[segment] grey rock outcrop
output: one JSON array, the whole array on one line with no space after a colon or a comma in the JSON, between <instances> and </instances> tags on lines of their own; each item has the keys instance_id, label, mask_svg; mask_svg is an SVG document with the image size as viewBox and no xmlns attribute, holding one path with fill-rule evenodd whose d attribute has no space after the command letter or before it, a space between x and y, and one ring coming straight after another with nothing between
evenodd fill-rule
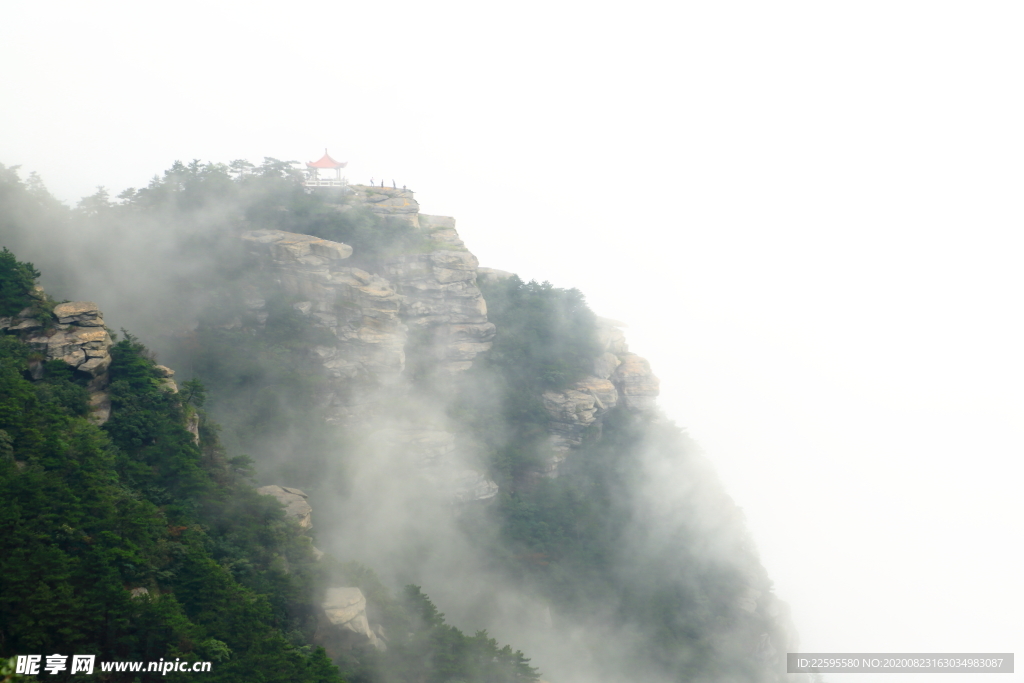
<instances>
[{"instance_id":1,"label":"grey rock outcrop","mask_svg":"<svg viewBox=\"0 0 1024 683\"><path fill-rule=\"evenodd\" d=\"M452 217L418 215L418 205L409 191L354 185L351 206L364 205L379 215L406 216L421 232L427 248L420 253L404 254L387 262L380 273L370 273L343 263L353 253L350 246L306 235L274 230L255 230L241 235L263 268L289 294L301 300L293 308L335 333L339 343L314 349L314 358L323 364L329 376L348 381L362 375L387 386L404 368L407 329L416 329L440 368L454 373L469 368L476 356L490 349L496 327L487 320L486 303L476 283L478 263L459 238ZM244 301L247 312L261 324L266 321L265 300L254 290ZM338 420L346 417L345 401L339 401Z\"/></svg>"},{"instance_id":2,"label":"grey rock outcrop","mask_svg":"<svg viewBox=\"0 0 1024 683\"><path fill-rule=\"evenodd\" d=\"M649 411L655 408L656 399L659 393L660 382L652 373L649 362L645 359L635 354L626 353L618 357L621 362L612 375L612 380L618 386L624 405L628 408L639 411Z\"/></svg>"},{"instance_id":3,"label":"grey rock outcrop","mask_svg":"<svg viewBox=\"0 0 1024 683\"><path fill-rule=\"evenodd\" d=\"M377 187L357 184L348 186L354 200L351 205L362 205L378 215L390 216L407 221L414 227L421 227L418 202L414 198L414 193L409 190L384 187Z\"/></svg>"},{"instance_id":4,"label":"grey rock outcrop","mask_svg":"<svg viewBox=\"0 0 1024 683\"><path fill-rule=\"evenodd\" d=\"M155 369L161 376L160 383L160 388L165 391L171 393L177 393L178 389L177 385L173 378L175 374L174 370L166 366L156 364Z\"/></svg>"},{"instance_id":5,"label":"grey rock outcrop","mask_svg":"<svg viewBox=\"0 0 1024 683\"><path fill-rule=\"evenodd\" d=\"M274 230L259 230L243 233L242 238L257 257L257 262L288 294L302 300L293 307L311 319L314 324L330 331L334 340L332 344L320 344L310 349L310 358L324 367L324 374L335 381L335 387L328 399L333 408L333 420L344 420L360 413L363 407L348 389L352 379L385 386L395 382L404 368L405 358L406 327L399 316L402 299L390 282L380 276L343 264L353 251L348 245L309 236ZM265 314L265 302L257 291L246 297L246 305L259 323L261 314Z\"/></svg>"},{"instance_id":6,"label":"grey rock outcrop","mask_svg":"<svg viewBox=\"0 0 1024 683\"><path fill-rule=\"evenodd\" d=\"M609 319L597 318L597 334L601 352L593 361L593 373L564 391L545 391L542 395L543 405L549 417L550 452L541 472L547 476L557 476L558 467L571 450L581 446L587 430L593 427L600 428L601 416L620 403L630 410L646 413L655 409L659 386L658 379L654 376L646 359L629 352L622 329L623 324Z\"/></svg>"},{"instance_id":7,"label":"grey rock outcrop","mask_svg":"<svg viewBox=\"0 0 1024 683\"><path fill-rule=\"evenodd\" d=\"M594 423L598 417L617 404L619 394L610 380L593 377L588 377L576 383L570 388L560 392L547 391L542 394L545 409L551 420L551 431L561 436L566 443L573 446L579 446L582 436L582 431Z\"/></svg>"},{"instance_id":8,"label":"grey rock outcrop","mask_svg":"<svg viewBox=\"0 0 1024 683\"><path fill-rule=\"evenodd\" d=\"M62 329L41 331L23 338L24 343L44 354L47 360L62 360L77 370L91 376L90 388L100 388L111 361L109 353L109 349L112 344L109 334L103 327L69 325Z\"/></svg>"},{"instance_id":9,"label":"grey rock outcrop","mask_svg":"<svg viewBox=\"0 0 1024 683\"><path fill-rule=\"evenodd\" d=\"M610 380L591 376L583 379L564 391L545 391L542 395L543 404L550 420L548 427L551 438L551 456L544 469L544 473L550 476L554 475L559 465L571 449L579 447L582 443L587 429L598 423L601 416L616 405L619 397L616 389Z\"/></svg>"},{"instance_id":10,"label":"grey rock outcrop","mask_svg":"<svg viewBox=\"0 0 1024 683\"><path fill-rule=\"evenodd\" d=\"M476 356L490 349L496 330L494 325L488 321L486 303L476 281L478 265L476 257L466 249L455 231L453 219L446 217L420 216L429 241L437 247L428 253L399 256L385 265L385 273L403 296L402 318L409 327L427 332L435 356L442 369L452 372L468 369Z\"/></svg>"},{"instance_id":11,"label":"grey rock outcrop","mask_svg":"<svg viewBox=\"0 0 1024 683\"><path fill-rule=\"evenodd\" d=\"M327 589L324 599L321 604L317 630L314 636L314 642L324 647L329 657L336 658L345 652L357 648L371 646L381 651L386 650L386 645L371 628L366 613L366 598L358 587L333 587Z\"/></svg>"},{"instance_id":12,"label":"grey rock outcrop","mask_svg":"<svg viewBox=\"0 0 1024 683\"><path fill-rule=\"evenodd\" d=\"M113 343L104 325L102 314L94 302L81 301L58 304L54 308L52 317L37 308L29 308L22 311L17 316L0 318L0 329L15 333L26 344L41 355L44 361L62 360L87 379L92 419L101 424L109 419L110 411L109 397L104 390L109 384L108 370L111 363L109 350ZM29 366L34 375L43 372L40 363L34 363ZM43 297L42 289L37 288L36 294L39 298Z\"/></svg>"},{"instance_id":13,"label":"grey rock outcrop","mask_svg":"<svg viewBox=\"0 0 1024 683\"><path fill-rule=\"evenodd\" d=\"M656 407L656 399L660 390L660 382L653 373L647 360L629 351L622 328L624 324L610 319L597 318L597 336L604 351L593 361L594 377L611 380L623 405L628 409L640 412L653 411Z\"/></svg>"},{"instance_id":14,"label":"grey rock outcrop","mask_svg":"<svg viewBox=\"0 0 1024 683\"><path fill-rule=\"evenodd\" d=\"M383 215L407 215L419 213L419 204L414 198L414 192L406 189L353 184L348 186L350 191L357 203L365 206L376 213Z\"/></svg>"},{"instance_id":15,"label":"grey rock outcrop","mask_svg":"<svg viewBox=\"0 0 1024 683\"><path fill-rule=\"evenodd\" d=\"M103 316L94 302L66 302L55 306L53 312L59 323L75 325L86 327L104 327Z\"/></svg>"},{"instance_id":16,"label":"grey rock outcrop","mask_svg":"<svg viewBox=\"0 0 1024 683\"><path fill-rule=\"evenodd\" d=\"M269 485L255 489L259 494L272 496L284 505L286 516L295 520L304 531L312 528L312 509L307 501L308 497L301 489L276 485Z\"/></svg>"},{"instance_id":17,"label":"grey rock outcrop","mask_svg":"<svg viewBox=\"0 0 1024 683\"><path fill-rule=\"evenodd\" d=\"M429 359L429 367L443 377L468 369L478 355L490 349L496 330L487 319L486 304L476 282L477 260L464 246L450 217L421 215L410 191L354 185L350 201L340 211L363 206L380 215L403 218L421 233L420 249L389 259L376 274L346 264L352 250L350 246L314 237L275 230L257 230L243 233L242 238L255 258L259 271L297 300L293 309L332 334L333 339L312 344L307 351L311 362L318 364L327 380L324 401L329 422L354 426L369 425L369 416L410 419L391 412L407 388L399 381L404 370L407 348L415 348L417 358ZM452 456L455 437L418 418L389 428L391 443L380 446L403 451L401 460L426 475L432 487L448 492L455 503L487 501L496 496L497 484ZM238 319L261 325L267 321L266 300L254 283L242 298Z\"/></svg>"},{"instance_id":18,"label":"grey rock outcrop","mask_svg":"<svg viewBox=\"0 0 1024 683\"><path fill-rule=\"evenodd\" d=\"M307 235L276 230L260 230L247 233L242 237L247 241L265 246L267 250L276 263L300 265L318 272L329 263L346 259L352 254L352 248L347 245Z\"/></svg>"},{"instance_id":19,"label":"grey rock outcrop","mask_svg":"<svg viewBox=\"0 0 1024 683\"><path fill-rule=\"evenodd\" d=\"M96 303L88 301L66 302L55 305L50 316L41 305L46 296L38 286L33 294L40 302L40 306L25 309L17 316L0 319L0 329L15 333L26 344L41 355L43 361L61 360L73 368L78 376L86 379L89 393L90 418L99 425L105 423L111 416L111 403L107 388L110 383L108 371L112 361L110 352L113 342L105 326L103 315ZM171 393L178 393L173 370L158 364L155 368L160 378L160 388ZM189 411L186 428L193 436L195 443L199 444L198 415ZM29 369L35 379L40 379L43 371L41 362L32 361Z\"/></svg>"},{"instance_id":20,"label":"grey rock outcrop","mask_svg":"<svg viewBox=\"0 0 1024 683\"><path fill-rule=\"evenodd\" d=\"M281 230L251 230L241 236L264 274L298 301L292 307L315 324L332 332L333 340L315 343L307 349L308 357L327 377L325 401L328 422L364 428L390 415L387 406L408 398L409 385L400 381L409 348L442 378L469 369L475 357L489 349L497 329L487 321L487 308L475 279L478 263L460 239L452 217L422 215L411 191L351 184L350 198L341 212L364 206L376 214L405 220L415 227L423 241L418 250L387 260L376 274L345 264L352 251L349 246ZM497 495L498 485L475 469L471 459L455 458L455 436L419 419L411 423L389 426L387 440L374 446L414 469L427 487L449 497L456 504L490 501ZM263 326L267 318L265 298L254 284L244 298L239 317Z\"/></svg>"}]
</instances>

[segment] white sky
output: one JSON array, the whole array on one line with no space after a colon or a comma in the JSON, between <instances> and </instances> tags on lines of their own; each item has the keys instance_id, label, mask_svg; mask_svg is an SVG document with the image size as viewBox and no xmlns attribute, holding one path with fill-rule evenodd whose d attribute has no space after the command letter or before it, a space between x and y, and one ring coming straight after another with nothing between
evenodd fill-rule
<instances>
[{"instance_id":1,"label":"white sky","mask_svg":"<svg viewBox=\"0 0 1024 683\"><path fill-rule=\"evenodd\" d=\"M1021 189L1024 178L1024 5L1014 2L584 2L180 2L137 2L7 3L0 29L0 162L38 171L58 198L73 202L102 183L114 193L145 183L176 160L317 159L326 145L356 182L385 178L416 190L424 212L456 216L461 234L483 264L582 289L598 314L629 322L628 338L662 378L664 408L699 439L744 511L779 592L793 607L805 651L1023 651L1020 486L1024 453L1024 347Z\"/></svg>"}]
</instances>

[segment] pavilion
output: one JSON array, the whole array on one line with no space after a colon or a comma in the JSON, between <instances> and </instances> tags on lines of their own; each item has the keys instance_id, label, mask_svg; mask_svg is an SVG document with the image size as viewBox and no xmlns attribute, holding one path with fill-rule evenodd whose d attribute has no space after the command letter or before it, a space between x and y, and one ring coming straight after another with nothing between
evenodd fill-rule
<instances>
[{"instance_id":1,"label":"pavilion","mask_svg":"<svg viewBox=\"0 0 1024 683\"><path fill-rule=\"evenodd\" d=\"M322 158L314 162L306 162L307 172L306 179L303 184L307 187L343 187L347 185L347 179L343 178L341 174L341 169L347 166L347 162L339 162L330 157L325 147L325 152ZM335 169L335 178L332 179L320 177L320 169Z\"/></svg>"}]
</instances>

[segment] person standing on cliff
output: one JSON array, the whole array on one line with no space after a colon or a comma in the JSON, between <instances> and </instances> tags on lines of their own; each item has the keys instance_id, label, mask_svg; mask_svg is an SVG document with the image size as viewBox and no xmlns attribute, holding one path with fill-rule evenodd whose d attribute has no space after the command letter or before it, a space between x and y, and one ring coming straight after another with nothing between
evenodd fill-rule
<instances>
[{"instance_id":1,"label":"person standing on cliff","mask_svg":"<svg viewBox=\"0 0 1024 683\"><path fill-rule=\"evenodd\" d=\"M375 185L374 180L371 176L370 187L371 185L371 187Z\"/></svg>"}]
</instances>

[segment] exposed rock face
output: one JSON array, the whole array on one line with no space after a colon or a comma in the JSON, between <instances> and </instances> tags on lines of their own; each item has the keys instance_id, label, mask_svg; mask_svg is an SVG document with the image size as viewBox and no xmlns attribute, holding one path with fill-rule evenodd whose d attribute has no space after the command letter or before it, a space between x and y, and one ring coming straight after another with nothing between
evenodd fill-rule
<instances>
[{"instance_id":1,"label":"exposed rock face","mask_svg":"<svg viewBox=\"0 0 1024 683\"><path fill-rule=\"evenodd\" d=\"M580 428L584 428L594 423L595 419L617 403L618 393L614 385L609 380L596 377L587 377L573 385L573 387L562 392L546 391L543 395L545 407L552 420L552 431L565 435L573 445L579 445Z\"/></svg>"},{"instance_id":2,"label":"exposed rock face","mask_svg":"<svg viewBox=\"0 0 1024 683\"><path fill-rule=\"evenodd\" d=\"M324 647L329 657L336 658L344 652L360 647L371 646L382 651L386 649L385 644L370 627L366 613L366 600L361 590L355 587L334 587L327 589L324 600L321 604L321 612L318 626L313 642Z\"/></svg>"},{"instance_id":3,"label":"exposed rock face","mask_svg":"<svg viewBox=\"0 0 1024 683\"><path fill-rule=\"evenodd\" d=\"M165 391L171 393L177 393L178 389L177 385L173 378L175 373L173 370L166 366L160 365L156 365L155 368L161 376L160 384L160 388Z\"/></svg>"},{"instance_id":4,"label":"exposed rock face","mask_svg":"<svg viewBox=\"0 0 1024 683\"><path fill-rule=\"evenodd\" d=\"M653 374L647 360L635 354L626 353L618 357L621 362L612 375L612 379L619 388L624 404L628 408L639 411L649 411L654 409L656 398L659 393L660 382Z\"/></svg>"},{"instance_id":5,"label":"exposed rock face","mask_svg":"<svg viewBox=\"0 0 1024 683\"><path fill-rule=\"evenodd\" d=\"M357 202L365 206L375 213L382 215L417 217L419 212L419 204L414 198L414 194L411 190L364 185L348 185L350 190ZM416 228L420 226L419 222L414 217L412 221Z\"/></svg>"},{"instance_id":6,"label":"exposed rock face","mask_svg":"<svg viewBox=\"0 0 1024 683\"><path fill-rule=\"evenodd\" d=\"M242 235L267 272L291 295L302 300L293 307L333 333L336 343L311 347L309 356L323 367L324 374L335 382L329 398L331 421L348 422L369 414L377 407L371 391L353 388L353 382L370 377L377 386L393 386L404 369L408 330L413 333L418 353L426 353L434 367L453 374L470 368L475 357L491 348L496 329L487 319L487 305L477 284L478 274L496 282L511 276L508 272L480 268L477 259L469 252L457 234L453 217L418 215L418 205L409 191L354 185L352 206L364 205L377 214L403 217L422 232L429 247L421 253L404 254L388 261L377 275L343 263L353 253L350 246L314 237L274 230L251 231ZM566 390L545 392L541 398L550 417L551 455L543 473L553 476L570 450L581 446L586 430L599 422L602 415L620 402L632 411L653 411L659 386L646 360L629 352L620 323L598 318L598 337L603 348L593 365L593 373ZM475 470L457 467L451 458L454 436L424 425L401 428L393 434L404 439L410 465L417 468L433 467L452 490L453 501L490 500L496 493L496 485ZM261 324L266 321L265 301L256 290L243 302L249 314Z\"/></svg>"},{"instance_id":7,"label":"exposed rock face","mask_svg":"<svg viewBox=\"0 0 1024 683\"><path fill-rule=\"evenodd\" d=\"M71 324L86 327L104 327L102 315L95 303L91 302L69 302L56 305L53 312L59 324Z\"/></svg>"},{"instance_id":8,"label":"exposed rock face","mask_svg":"<svg viewBox=\"0 0 1024 683\"><path fill-rule=\"evenodd\" d=\"M583 379L565 391L545 391L542 395L543 404L550 418L548 430L551 434L552 455L543 472L549 476L554 476L558 466L572 448L579 447L582 443L586 430L597 423L602 415L617 404L619 396L615 386L609 380L591 376Z\"/></svg>"},{"instance_id":9,"label":"exposed rock face","mask_svg":"<svg viewBox=\"0 0 1024 683\"><path fill-rule=\"evenodd\" d=\"M350 257L353 251L350 246L307 235L274 230L262 230L249 233L243 236L245 240L265 245L272 258L279 264L297 264L316 270L333 261L339 261Z\"/></svg>"},{"instance_id":10,"label":"exposed rock face","mask_svg":"<svg viewBox=\"0 0 1024 683\"><path fill-rule=\"evenodd\" d=\"M275 485L269 485L255 489L260 495L271 495L285 506L285 515L298 521L300 528L307 530L312 528L312 509L307 500L308 496L300 489Z\"/></svg>"},{"instance_id":11,"label":"exposed rock face","mask_svg":"<svg viewBox=\"0 0 1024 683\"><path fill-rule=\"evenodd\" d=\"M411 329L429 330L435 354L442 368L452 372L468 369L477 355L490 349L496 331L494 325L487 321L486 303L476 283L478 260L465 247L455 231L453 218L421 215L421 225L437 248L429 253L402 256L387 264L384 272L403 296L402 318Z\"/></svg>"},{"instance_id":12,"label":"exposed rock face","mask_svg":"<svg viewBox=\"0 0 1024 683\"><path fill-rule=\"evenodd\" d=\"M624 406L629 409L642 412L655 410L660 383L653 374L647 360L629 351L622 328L625 324L609 319L597 318L597 331L599 343L603 346L603 352L594 360L594 374L596 378L610 380ZM609 402L604 398L600 398L604 403Z\"/></svg>"},{"instance_id":13,"label":"exposed rock face","mask_svg":"<svg viewBox=\"0 0 1024 683\"><path fill-rule=\"evenodd\" d=\"M490 349L496 329L487 319L486 304L476 282L478 263L459 238L452 217L421 216L411 192L355 185L350 206L364 205L377 214L403 218L423 233L427 248L420 253L406 254L388 261L377 274L346 265L352 247L314 237L274 230L260 230L243 233L242 237L266 274L297 300L294 309L333 334L334 343L321 343L308 349L310 359L321 366L328 379L328 421L356 425L367 422L368 416L388 414L382 404L404 391L399 380L404 369L410 329L414 332L418 357L426 356L442 375L467 370L476 356ZM390 439L404 441L383 446L402 449L403 460L423 473L438 490L448 491L456 503L489 501L497 494L497 484L453 458L454 436L425 423L390 428ZM266 301L255 287L244 298L241 314L261 325L267 320Z\"/></svg>"},{"instance_id":14,"label":"exposed rock face","mask_svg":"<svg viewBox=\"0 0 1024 683\"><path fill-rule=\"evenodd\" d=\"M111 361L109 350L113 343L104 325L102 314L95 303L82 301L59 304L54 307L54 319L49 319L39 310L30 307L20 312L18 316L0 318L0 330L15 332L22 341L41 354L45 361L62 360L87 378L93 420L101 424L109 419L110 411L109 397L104 390L109 383L108 371ZM38 363L30 367L34 375L43 371ZM37 297L43 297L42 290L37 288Z\"/></svg>"},{"instance_id":15,"label":"exposed rock face","mask_svg":"<svg viewBox=\"0 0 1024 683\"><path fill-rule=\"evenodd\" d=\"M594 362L593 375L586 377L564 391L545 391L542 396L544 407L550 418L548 429L551 435L551 453L543 470L545 476L557 476L558 467L572 449L582 444L586 430L595 425L599 428L601 416L620 402L628 409L640 412L653 411L659 390L659 380L652 374L649 364L645 359L629 352L622 329L624 324L598 317L597 336L603 350Z\"/></svg>"},{"instance_id":16,"label":"exposed rock face","mask_svg":"<svg viewBox=\"0 0 1024 683\"><path fill-rule=\"evenodd\" d=\"M352 389L354 381L371 377L378 386L393 386L404 369L408 330L414 333L419 354L425 348L433 366L453 374L468 369L478 355L490 349L496 330L487 319L487 307L477 283L478 273L494 282L512 276L504 271L480 269L477 259L464 247L451 217L420 215L411 192L353 185L354 201L349 206L365 205L377 214L407 217L434 247L422 253L404 254L384 264L382 273L374 274L343 264L352 252L350 246L305 235L269 230L252 231L242 235L269 274L291 295L303 299L293 307L333 333L337 343L310 348L310 356L334 382L335 389L329 397L331 420L345 423L369 414L377 407L371 391ZM543 472L552 477L570 450L581 446L586 430L599 422L602 414L619 403L634 411L654 411L659 385L646 360L629 352L620 323L599 318L597 332L603 351L594 361L592 374L564 391L546 391L541 398L550 417L551 454ZM417 468L432 467L450 486L454 500L490 500L497 486L474 470L456 467L450 457L454 437L422 424L400 429L393 434L405 439L410 465ZM261 325L266 319L265 300L254 290L243 304Z\"/></svg>"},{"instance_id":17,"label":"exposed rock face","mask_svg":"<svg viewBox=\"0 0 1024 683\"><path fill-rule=\"evenodd\" d=\"M27 344L43 353L47 360L62 360L81 372L87 373L92 379L89 386L98 388L110 364L109 348L111 344L110 336L103 327L82 327L70 325L62 329L45 331L23 338Z\"/></svg>"},{"instance_id":18,"label":"exposed rock face","mask_svg":"<svg viewBox=\"0 0 1024 683\"><path fill-rule=\"evenodd\" d=\"M245 232L242 237L257 256L260 263L289 295L302 299L294 308L332 333L336 341L330 345L319 345L310 350L311 358L323 366L325 375L336 380L336 390L329 399L334 408L334 419L343 420L359 412L359 406L350 395L348 385L356 378L380 385L392 384L403 371L405 359L406 328L399 316L401 298L392 285L382 277L342 263L353 251L348 245L303 235L273 230ZM249 312L266 321L265 301L254 291L245 301Z\"/></svg>"}]
</instances>

